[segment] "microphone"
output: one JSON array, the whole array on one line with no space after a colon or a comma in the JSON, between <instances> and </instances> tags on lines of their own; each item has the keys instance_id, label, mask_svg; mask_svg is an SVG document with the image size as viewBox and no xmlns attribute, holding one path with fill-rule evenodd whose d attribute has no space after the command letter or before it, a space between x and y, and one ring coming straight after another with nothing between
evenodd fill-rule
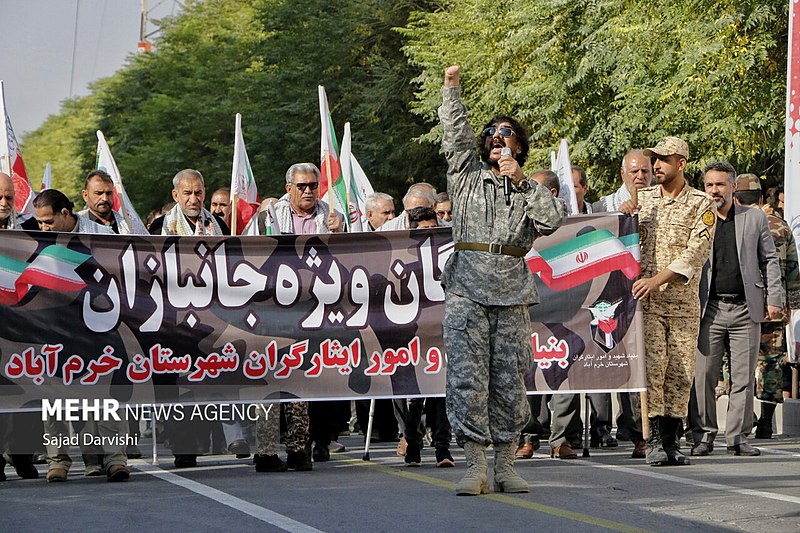
<instances>
[{"instance_id":1,"label":"microphone","mask_svg":"<svg viewBox=\"0 0 800 533\"><path fill-rule=\"evenodd\" d=\"M511 203L512 184L510 177L503 175L503 183L505 203L509 207ZM507 147L503 147L501 151L501 157L512 156L511 149Z\"/></svg>"}]
</instances>

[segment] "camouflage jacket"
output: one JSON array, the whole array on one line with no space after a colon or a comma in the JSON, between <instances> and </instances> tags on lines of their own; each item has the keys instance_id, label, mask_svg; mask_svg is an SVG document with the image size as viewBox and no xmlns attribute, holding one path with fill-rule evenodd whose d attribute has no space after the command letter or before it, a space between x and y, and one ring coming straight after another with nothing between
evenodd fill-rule
<instances>
[{"instance_id":1,"label":"camouflage jacket","mask_svg":"<svg viewBox=\"0 0 800 533\"><path fill-rule=\"evenodd\" d=\"M647 279L668 268L683 278L661 286L659 291L651 293L644 302L644 310L663 316L700 317L700 303L699 290L702 268L710 256L717 218L715 205L711 197L705 193L693 188L687 183L683 189L674 199L663 196L661 186L657 185L641 189L637 195L640 203L639 222L641 257L641 276Z\"/></svg>"},{"instance_id":2,"label":"camouflage jacket","mask_svg":"<svg viewBox=\"0 0 800 533\"><path fill-rule=\"evenodd\" d=\"M796 309L800 308L800 271L798 267L798 258L795 240L788 224L782 218L770 213L767 217L770 232L773 238L780 262L781 278L786 295L787 308Z\"/></svg>"},{"instance_id":3,"label":"camouflage jacket","mask_svg":"<svg viewBox=\"0 0 800 533\"><path fill-rule=\"evenodd\" d=\"M453 242L498 243L530 250L536 237L552 233L566 220L566 207L563 201L554 198L548 189L529 179L530 188L527 192L515 191L509 207L505 205L502 181L488 166L480 161L475 149L475 135L467 119L467 110L460 98L460 87L449 88L443 87L443 102L438 112L444 131L442 145L449 167L447 176L448 190L452 203L453 215ZM538 301L533 275L523 258L477 251L456 250L448 260L442 276L442 284L448 291L468 298L483 305L511 305L530 304Z\"/></svg>"}]
</instances>

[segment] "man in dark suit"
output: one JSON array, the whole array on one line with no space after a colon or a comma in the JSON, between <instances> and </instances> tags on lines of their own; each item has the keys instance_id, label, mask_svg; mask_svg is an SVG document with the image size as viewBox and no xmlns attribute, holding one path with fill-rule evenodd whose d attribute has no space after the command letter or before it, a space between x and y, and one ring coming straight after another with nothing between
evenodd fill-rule
<instances>
[{"instance_id":1,"label":"man in dark suit","mask_svg":"<svg viewBox=\"0 0 800 533\"><path fill-rule=\"evenodd\" d=\"M718 429L714 388L719 375L722 355L727 345L730 355L731 388L725 426L727 454L754 456L761 453L746 442L746 436L753 428L753 383L760 338L760 322L781 317L784 299L781 283L779 260L765 215L762 210L734 205L732 198L736 188L734 167L726 162L716 162L707 166L704 172L705 191L713 197L717 205L716 235L712 254L703 269L700 288L702 314L696 359L695 386L697 407L692 455L707 455L711 452Z\"/></svg>"}]
</instances>

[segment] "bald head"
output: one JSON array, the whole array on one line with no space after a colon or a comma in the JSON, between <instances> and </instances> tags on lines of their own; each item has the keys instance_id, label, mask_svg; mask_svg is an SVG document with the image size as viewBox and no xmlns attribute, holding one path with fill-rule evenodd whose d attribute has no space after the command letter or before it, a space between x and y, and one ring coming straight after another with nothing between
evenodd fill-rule
<instances>
[{"instance_id":1,"label":"bald head","mask_svg":"<svg viewBox=\"0 0 800 533\"><path fill-rule=\"evenodd\" d=\"M650 186L652 179L652 167L650 158L644 155L643 150L633 149L626 154L623 159L620 171L621 176L626 187L629 191L634 188L639 189Z\"/></svg>"},{"instance_id":2,"label":"bald head","mask_svg":"<svg viewBox=\"0 0 800 533\"><path fill-rule=\"evenodd\" d=\"M15 191L12 178L7 174L0 172L0 221L5 221L12 215L14 208Z\"/></svg>"}]
</instances>

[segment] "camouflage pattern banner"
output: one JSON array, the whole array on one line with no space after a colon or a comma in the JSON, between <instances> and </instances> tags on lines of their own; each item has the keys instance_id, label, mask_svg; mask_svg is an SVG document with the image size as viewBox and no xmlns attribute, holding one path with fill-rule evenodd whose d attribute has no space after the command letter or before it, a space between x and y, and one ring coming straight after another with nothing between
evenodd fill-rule
<instances>
[{"instance_id":1,"label":"camouflage pattern banner","mask_svg":"<svg viewBox=\"0 0 800 533\"><path fill-rule=\"evenodd\" d=\"M438 280L453 247L449 229L316 236L210 237L113 236L6 231L0 241L0 411L39 407L43 398L113 399L121 403L229 402L443 395L446 361L442 346L443 290ZM554 235L536 242L538 252L527 259L532 269L542 271L538 282L542 303L531 307L535 361L527 377L531 391L642 390L644 385L640 315L629 291L638 270L638 238L634 220L608 215L574 218Z\"/></svg>"}]
</instances>

